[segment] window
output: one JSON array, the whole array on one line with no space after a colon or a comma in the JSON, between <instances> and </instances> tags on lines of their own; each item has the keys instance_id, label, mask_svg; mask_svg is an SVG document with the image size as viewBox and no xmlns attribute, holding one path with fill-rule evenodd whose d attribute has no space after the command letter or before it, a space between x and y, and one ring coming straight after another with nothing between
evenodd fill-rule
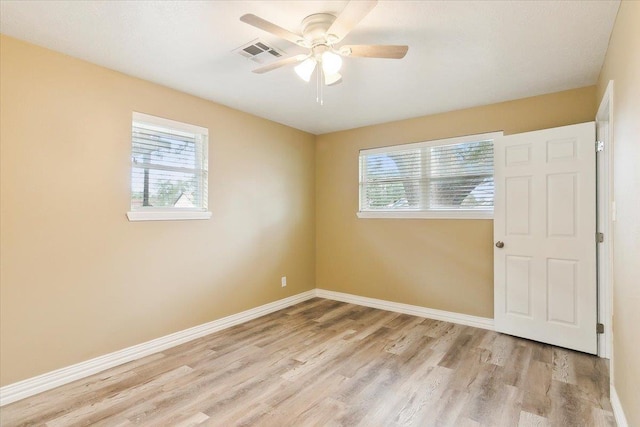
<instances>
[{"instance_id":1,"label":"window","mask_svg":"<svg viewBox=\"0 0 640 427\"><path fill-rule=\"evenodd\" d=\"M493 214L494 183L493 178L493 140L503 133L493 133L473 136L379 148L360 151L360 207L358 216L362 218L380 217L385 218L491 218Z\"/></svg>"},{"instance_id":2,"label":"window","mask_svg":"<svg viewBox=\"0 0 640 427\"><path fill-rule=\"evenodd\" d=\"M132 121L131 188L131 210L127 215L130 220L208 219L212 215L207 211L208 157L208 129L140 113L134 112Z\"/></svg>"}]
</instances>

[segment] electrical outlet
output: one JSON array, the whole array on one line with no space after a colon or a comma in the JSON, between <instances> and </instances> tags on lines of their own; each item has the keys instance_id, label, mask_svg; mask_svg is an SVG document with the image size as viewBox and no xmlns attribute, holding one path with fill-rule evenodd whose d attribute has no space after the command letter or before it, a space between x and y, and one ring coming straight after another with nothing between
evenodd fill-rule
<instances>
[{"instance_id":1,"label":"electrical outlet","mask_svg":"<svg viewBox=\"0 0 640 427\"><path fill-rule=\"evenodd\" d=\"M282 276L281 279L281 285L282 287L286 287L287 285L287 280L286 276Z\"/></svg>"}]
</instances>

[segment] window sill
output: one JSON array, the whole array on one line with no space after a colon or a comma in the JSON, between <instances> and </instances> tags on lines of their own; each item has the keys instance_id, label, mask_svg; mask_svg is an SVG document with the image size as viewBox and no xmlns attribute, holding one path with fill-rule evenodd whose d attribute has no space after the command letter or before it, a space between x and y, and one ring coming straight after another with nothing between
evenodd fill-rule
<instances>
[{"instance_id":1,"label":"window sill","mask_svg":"<svg viewBox=\"0 0 640 427\"><path fill-rule=\"evenodd\" d=\"M361 211L357 213L357 217L363 219L446 219L488 220L492 220L494 216L493 211Z\"/></svg>"},{"instance_id":2,"label":"window sill","mask_svg":"<svg viewBox=\"0 0 640 427\"><path fill-rule=\"evenodd\" d=\"M131 211L127 213L128 221L155 221L178 220L206 220L211 218L212 213L208 211Z\"/></svg>"}]
</instances>

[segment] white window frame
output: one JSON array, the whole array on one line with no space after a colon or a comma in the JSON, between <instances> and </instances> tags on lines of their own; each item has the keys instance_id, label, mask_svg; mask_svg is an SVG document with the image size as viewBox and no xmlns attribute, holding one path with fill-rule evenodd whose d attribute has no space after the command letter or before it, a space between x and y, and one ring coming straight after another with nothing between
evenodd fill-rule
<instances>
[{"instance_id":1,"label":"white window frame","mask_svg":"<svg viewBox=\"0 0 640 427\"><path fill-rule=\"evenodd\" d=\"M210 219L212 215L205 203L203 208L177 208L165 207L161 208L147 207L139 209L131 209L127 214L129 221L154 221L177 220L201 220ZM132 112L132 123L137 122L161 127L179 131L197 134L204 136L202 155L206 157L208 163L208 129L206 128L172 120L137 112ZM130 185L130 203L132 194ZM133 163L129 170L131 174Z\"/></svg>"},{"instance_id":2,"label":"white window frame","mask_svg":"<svg viewBox=\"0 0 640 427\"><path fill-rule=\"evenodd\" d=\"M359 196L358 200L359 210L357 213L358 218L418 219L493 219L494 214L493 209L480 210L388 210L364 211L360 210L362 199L360 180L362 179L362 171L359 170ZM358 159L360 165L360 156L364 154L368 155L380 153L388 153L434 146L439 146L490 140L494 141L498 138L503 136L503 131L494 132L442 139L412 143L369 149L364 149L360 150Z\"/></svg>"}]
</instances>

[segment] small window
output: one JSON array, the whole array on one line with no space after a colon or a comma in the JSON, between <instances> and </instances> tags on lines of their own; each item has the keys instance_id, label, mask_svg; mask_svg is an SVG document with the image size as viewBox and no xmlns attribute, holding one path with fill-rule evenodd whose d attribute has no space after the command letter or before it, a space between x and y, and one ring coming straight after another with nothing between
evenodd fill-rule
<instances>
[{"instance_id":1,"label":"small window","mask_svg":"<svg viewBox=\"0 0 640 427\"><path fill-rule=\"evenodd\" d=\"M493 168L493 139L503 134L501 132L450 139L401 145L360 151L360 207L358 216L364 218L492 218L494 194Z\"/></svg>"},{"instance_id":2,"label":"small window","mask_svg":"<svg viewBox=\"0 0 640 427\"><path fill-rule=\"evenodd\" d=\"M134 112L132 121L131 188L131 210L128 214L129 220L168 220L191 219L208 219L212 215L207 211L208 203L208 129L140 113Z\"/></svg>"}]
</instances>

